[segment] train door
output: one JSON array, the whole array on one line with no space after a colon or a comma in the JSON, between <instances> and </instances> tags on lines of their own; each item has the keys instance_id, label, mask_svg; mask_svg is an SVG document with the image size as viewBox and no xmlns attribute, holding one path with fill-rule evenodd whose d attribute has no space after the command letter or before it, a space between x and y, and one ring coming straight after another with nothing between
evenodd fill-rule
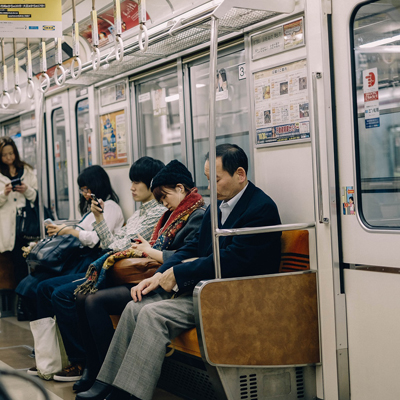
<instances>
[{"instance_id":1,"label":"train door","mask_svg":"<svg viewBox=\"0 0 400 400\"><path fill-rule=\"evenodd\" d=\"M73 196L70 196L70 201L72 201L72 206L75 210L79 200L79 193L77 185L77 177L83 170L97 162L97 155L95 151L95 138L93 134L94 118L93 114L94 102L93 88L83 87L71 89L68 92L70 116L71 145L72 155L72 167L73 185L74 189ZM75 215L75 219L79 219L80 215Z\"/></svg>"},{"instance_id":2,"label":"train door","mask_svg":"<svg viewBox=\"0 0 400 400\"><path fill-rule=\"evenodd\" d=\"M71 129L70 110L68 98L68 91L50 97L46 99L46 114L48 130L48 152L49 156L48 161L49 165L51 205L57 219L62 220L75 219L75 208L70 200L74 199L74 190L76 190L73 177L73 167L71 147Z\"/></svg>"},{"instance_id":3,"label":"train door","mask_svg":"<svg viewBox=\"0 0 400 400\"><path fill-rule=\"evenodd\" d=\"M337 135L337 149L340 198L341 250L341 262L343 269L343 286L346 302L350 386L351 398L355 400L396 399L400 398L400 383L398 377L400 366L400 344L397 339L400 334L400 284L398 251L400 236L400 205L399 150L400 146L399 79L400 58L398 50L400 43L399 3L395 1L362 2L355 0L338 0L332 3L332 33L333 37Z\"/></svg>"}]
</instances>

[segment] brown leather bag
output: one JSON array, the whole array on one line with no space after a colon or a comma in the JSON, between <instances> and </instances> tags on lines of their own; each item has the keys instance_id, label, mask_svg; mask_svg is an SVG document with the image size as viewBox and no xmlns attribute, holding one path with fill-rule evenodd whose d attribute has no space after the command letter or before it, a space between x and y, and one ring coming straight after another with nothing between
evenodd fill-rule
<instances>
[{"instance_id":1,"label":"brown leather bag","mask_svg":"<svg viewBox=\"0 0 400 400\"><path fill-rule=\"evenodd\" d=\"M128 283L138 283L147 278L153 276L156 271L162 264L150 258L127 258L119 261L115 263L113 267L108 271L107 275L107 279L109 279L111 284L114 286L122 285Z\"/></svg>"}]
</instances>

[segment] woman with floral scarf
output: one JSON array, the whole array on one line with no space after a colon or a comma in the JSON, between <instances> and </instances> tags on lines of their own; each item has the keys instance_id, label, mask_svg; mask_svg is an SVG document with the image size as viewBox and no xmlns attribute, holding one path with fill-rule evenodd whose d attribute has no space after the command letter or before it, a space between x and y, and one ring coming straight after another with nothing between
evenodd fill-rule
<instances>
[{"instance_id":1,"label":"woman with floral scarf","mask_svg":"<svg viewBox=\"0 0 400 400\"><path fill-rule=\"evenodd\" d=\"M110 287L107 277L108 272L119 259L134 257L148 257L162 263L177 250L193 239L200 227L205 210L203 198L198 194L191 174L184 165L177 160L173 160L162 169L154 178L151 184L154 197L168 209L159 221L149 243L139 236L139 242L133 243L129 250L113 254L109 252L90 266L86 276L87 280L77 288L77 309L81 334L85 347L87 362L81 379L74 384L74 391L79 392L88 390L93 384L105 357L114 332L113 326L109 315L120 315L128 302L132 300L130 290L135 284L126 284L122 286ZM91 211L100 211L94 204Z\"/></svg>"}]
</instances>

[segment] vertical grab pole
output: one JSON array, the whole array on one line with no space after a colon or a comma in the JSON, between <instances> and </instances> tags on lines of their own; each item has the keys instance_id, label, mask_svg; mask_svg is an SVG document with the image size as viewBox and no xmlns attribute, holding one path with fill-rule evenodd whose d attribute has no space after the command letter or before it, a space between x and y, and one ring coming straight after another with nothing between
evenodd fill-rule
<instances>
[{"instance_id":1,"label":"vertical grab pole","mask_svg":"<svg viewBox=\"0 0 400 400\"><path fill-rule=\"evenodd\" d=\"M213 15L211 18L210 59L209 82L209 146L210 186L211 194L210 203L211 225L212 234L213 256L215 271L215 278L217 279L221 278L220 252L219 249L219 239L216 235L216 229L218 229L218 211L217 198L216 175L216 143L215 120L216 92L216 72L218 43L218 33L219 19Z\"/></svg>"},{"instance_id":2,"label":"vertical grab pole","mask_svg":"<svg viewBox=\"0 0 400 400\"><path fill-rule=\"evenodd\" d=\"M40 229L40 237L44 238L45 234L44 229L44 224L42 223L44 220L43 195L43 187L42 170L44 138L44 91L38 91L39 95L40 96L36 96L35 119L36 123L37 141L36 145L37 149L37 158L38 162L37 167L38 192L38 196Z\"/></svg>"}]
</instances>

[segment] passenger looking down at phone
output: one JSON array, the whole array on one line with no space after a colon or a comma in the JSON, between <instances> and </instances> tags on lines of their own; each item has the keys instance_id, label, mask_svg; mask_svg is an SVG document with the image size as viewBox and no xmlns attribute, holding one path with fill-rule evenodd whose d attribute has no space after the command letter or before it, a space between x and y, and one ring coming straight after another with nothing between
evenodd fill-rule
<instances>
[{"instance_id":1,"label":"passenger looking down at phone","mask_svg":"<svg viewBox=\"0 0 400 400\"><path fill-rule=\"evenodd\" d=\"M101 254L101 250L98 245L99 243L99 238L92 225L96 219L90 209L91 199L90 194L95 193L106 200L104 217L110 230L114 231L122 227L124 220L121 208L118 204L119 200L111 185L109 177L105 170L101 166L96 165L85 168L79 175L77 181L80 189L79 210L82 218L78 225L74 226L69 226L65 224L58 224L50 223L46 224L47 233L51 236L58 235L72 235L78 238L81 243L85 247L80 253L80 257L72 259L63 269L61 275L71 275L84 272L89 264ZM38 268L20 282L15 291L25 299L29 299L29 303L33 306L28 309L24 308L18 311L19 320L31 319L36 319L36 304L37 288L40 282L52 278L58 274L43 270Z\"/></svg>"},{"instance_id":2,"label":"passenger looking down at phone","mask_svg":"<svg viewBox=\"0 0 400 400\"><path fill-rule=\"evenodd\" d=\"M26 204L27 199L33 204L37 196L37 179L30 165L21 160L16 146L13 140L7 136L0 139L0 243L0 253L6 252L10 252L14 270L14 276L17 284L28 275L28 270L26 262L22 255L22 247L27 245L28 240L16 236L16 218L18 213Z\"/></svg>"},{"instance_id":3,"label":"passenger looking down at phone","mask_svg":"<svg viewBox=\"0 0 400 400\"><path fill-rule=\"evenodd\" d=\"M74 386L74 390L78 392L89 389L92 385L103 362L114 333L114 328L109 316L121 314L127 303L132 300L130 289L136 285L128 279L124 285L109 287L99 290L103 272L98 272L101 267L109 266L115 257L142 258L146 257L162 263L168 260L182 247L193 240L201 224L205 210L203 197L197 191L191 174L187 168L177 160L173 160L162 169L152 180L151 187L154 197L168 209L159 220L149 242L140 236L138 241L132 244L131 248L122 254L118 253L105 260L106 256L99 263L98 267L88 279L77 291L76 306L79 318L79 329L83 340L86 353L86 368L83 377ZM109 268L105 276L108 284ZM99 211L92 207L95 216Z\"/></svg>"},{"instance_id":4,"label":"passenger looking down at phone","mask_svg":"<svg viewBox=\"0 0 400 400\"><path fill-rule=\"evenodd\" d=\"M166 346L179 334L195 326L192 290L200 280L215 278L212 249L211 216L207 209L199 231L194 240L182 247L161 266L153 277L144 280L131 290L133 301L129 302L123 311L104 362L93 386L88 391L77 394L76 400L103 400L107 395L107 400L126 400L130 399L151 400L159 378L166 351ZM219 211L218 226L223 229L267 226L280 224L280 219L276 205L271 198L247 179L248 161L244 151L236 145L224 144L216 147L216 171L217 193ZM220 252L222 278L278 273L280 258L280 240L281 232L267 234L220 237ZM206 177L210 179L209 162L207 158L204 169ZM195 257L199 258L188 262L182 262Z\"/></svg>"},{"instance_id":5,"label":"passenger looking down at phone","mask_svg":"<svg viewBox=\"0 0 400 400\"><path fill-rule=\"evenodd\" d=\"M131 183L130 189L134 201L138 202L140 206L128 220L125 226L116 230L110 229L107 219L108 203L99 191L91 190L91 194L95 194L98 199L103 212L99 212L98 204L92 197L91 204L92 216L90 226L100 239L100 244L103 250L108 249L117 252L131 247L131 240L135 240L140 236L145 240L150 240L153 231L156 224L165 211L165 207L156 201L150 189L150 183L154 177L165 165L160 161L149 157L142 157L133 164L128 172ZM52 378L57 381L77 381L82 375L85 363L85 353L79 331L75 303L75 296L74 291L79 284L83 283L87 267L78 273L57 277L43 281L37 288L37 313L39 319L56 316L60 331L69 360L71 364ZM36 367L27 371L32 375L37 375ZM91 187L88 182L87 187Z\"/></svg>"}]
</instances>

